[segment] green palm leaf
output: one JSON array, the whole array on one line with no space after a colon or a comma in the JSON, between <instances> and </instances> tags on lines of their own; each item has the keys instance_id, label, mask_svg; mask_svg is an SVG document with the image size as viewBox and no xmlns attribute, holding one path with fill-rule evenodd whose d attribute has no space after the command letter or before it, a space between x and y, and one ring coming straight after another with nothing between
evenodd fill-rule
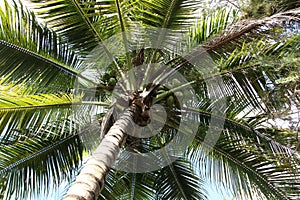
<instances>
[{"instance_id":1,"label":"green palm leaf","mask_svg":"<svg viewBox=\"0 0 300 200\"><path fill-rule=\"evenodd\" d=\"M20 6L15 5L15 8L10 8L8 4L6 4L6 8L0 9L0 26L1 30L0 37L0 44L1 48L0 53L0 76L6 78L2 81L9 82L22 83L26 82L35 92L45 91L49 90L56 91L66 91L71 87L75 80L76 76L81 76L78 70L81 62L67 44L63 44L61 39L52 31L43 26L39 25L36 20L34 15L25 10L19 10ZM31 87L36 82L40 84L35 87ZM60 80L70 80L68 81L58 81Z\"/></svg>"},{"instance_id":2,"label":"green palm leaf","mask_svg":"<svg viewBox=\"0 0 300 200\"><path fill-rule=\"evenodd\" d=\"M169 166L157 171L140 174L136 174L117 172L116 173L113 169L110 173L108 179L108 186L104 190L101 195L101 199L111 199L115 198L120 199L124 198L127 199L205 199L206 194L202 187L203 187L203 183L195 173L191 164L186 161L180 159L175 162Z\"/></svg>"},{"instance_id":3,"label":"green palm leaf","mask_svg":"<svg viewBox=\"0 0 300 200\"><path fill-rule=\"evenodd\" d=\"M136 174L117 172L113 170L109 173L108 178L108 186L104 188L104 189L100 196L100 199L115 199L113 198L122 199L153 199L155 198L154 191L154 186L155 174L151 173L143 174Z\"/></svg>"},{"instance_id":4,"label":"green palm leaf","mask_svg":"<svg viewBox=\"0 0 300 200\"><path fill-rule=\"evenodd\" d=\"M48 137L42 136L28 137L24 134L18 141L13 144L2 146L0 147L1 151L0 158L1 156L0 169L0 193L3 199L10 199L16 196L23 199L30 199L37 198L37 195L43 194L47 194L50 188L56 188L64 181L71 178L73 174L73 170L77 168L82 158L81 159L83 148L78 135L70 135L64 138L64 135L58 136L53 135ZM70 134L66 130L66 135ZM20 188L17 190L14 188Z\"/></svg>"},{"instance_id":5,"label":"green palm leaf","mask_svg":"<svg viewBox=\"0 0 300 200\"><path fill-rule=\"evenodd\" d=\"M201 169L205 169L202 174L212 180L222 183L228 187L238 196L242 194L247 195L241 198L255 198L251 196L252 190L257 191L258 187L267 196L274 196L271 198L283 198L281 199L293 198L298 195L298 190L297 185L300 177L298 175L299 165L299 161L293 149L283 145L277 141L260 132L237 121L225 119L223 131L218 140L217 144L212 147L205 145L204 141L210 121L210 116L204 113L200 113L201 127L192 146L190 147L189 152L193 161L199 163ZM253 187L246 182L243 182L244 179L250 179L254 185ZM290 187L285 185L290 184ZM213 169L217 171L210 171Z\"/></svg>"},{"instance_id":6,"label":"green palm leaf","mask_svg":"<svg viewBox=\"0 0 300 200\"><path fill-rule=\"evenodd\" d=\"M202 193L203 189L203 184L199 178L199 177L194 174L192 168L191 164L183 160L179 159L173 163L163 169L159 170L157 177L155 181L156 197L158 199L205 199L206 197L205 193Z\"/></svg>"},{"instance_id":7,"label":"green palm leaf","mask_svg":"<svg viewBox=\"0 0 300 200\"><path fill-rule=\"evenodd\" d=\"M27 134L32 135L37 134L42 131L50 125L53 126L52 131L57 131L58 134L60 130L69 119L69 117L73 112L72 106L80 103L80 99L73 98L73 95L67 94L50 94L28 95L22 91L22 87L18 86L13 87L5 85L1 87L0 110L1 122L0 120L1 143L11 143L17 140L19 134ZM62 125L62 127L57 126L56 128L53 125L58 123Z\"/></svg>"},{"instance_id":8,"label":"green palm leaf","mask_svg":"<svg viewBox=\"0 0 300 200\"><path fill-rule=\"evenodd\" d=\"M32 3L33 6L40 9L36 9L36 12L39 17L46 19L47 25L57 32L59 34L65 38L65 42L70 43L75 49L79 51L83 51L90 50L98 44L100 38L98 38L98 32L93 25L84 9L78 1L73 0L71 1L50 1L44 2ZM89 9L88 7L85 9Z\"/></svg>"},{"instance_id":9,"label":"green palm leaf","mask_svg":"<svg viewBox=\"0 0 300 200\"><path fill-rule=\"evenodd\" d=\"M33 13L25 9L22 4L16 4L13 0L14 6L10 7L6 0L3 0L5 4L5 8L1 8L0 15L1 21L0 26L1 28L0 39L17 46L33 52L38 54L43 57L50 59L54 59L60 62L63 66L69 65L74 67L74 68L78 67L79 63L77 56L75 54L66 43L64 44L62 43L62 39L54 32L43 25L40 24Z\"/></svg>"},{"instance_id":10,"label":"green palm leaf","mask_svg":"<svg viewBox=\"0 0 300 200\"><path fill-rule=\"evenodd\" d=\"M184 30L181 28L187 27L193 24L193 18L192 16L200 4L194 1L183 1L181 0L179 1L171 0L166 1L156 0L153 1L140 1L140 15L137 19L141 20L144 23L151 26L171 29L175 29L180 27L180 30Z\"/></svg>"},{"instance_id":11,"label":"green palm leaf","mask_svg":"<svg viewBox=\"0 0 300 200\"><path fill-rule=\"evenodd\" d=\"M196 43L200 44L206 41L211 37L216 34L219 34L227 28L231 24L237 21L238 17L236 10L232 9L219 9L212 13L204 13L202 17L202 14L201 17L199 21L198 20L196 24L191 30L191 36L195 41Z\"/></svg>"}]
</instances>

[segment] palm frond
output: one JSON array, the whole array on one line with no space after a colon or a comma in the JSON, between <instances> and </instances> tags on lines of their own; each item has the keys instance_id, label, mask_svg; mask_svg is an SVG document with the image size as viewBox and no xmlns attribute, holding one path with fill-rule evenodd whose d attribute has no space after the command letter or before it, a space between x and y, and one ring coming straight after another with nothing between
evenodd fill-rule
<instances>
[{"instance_id":1,"label":"palm frond","mask_svg":"<svg viewBox=\"0 0 300 200\"><path fill-rule=\"evenodd\" d=\"M130 173L118 172L113 170L109 173L107 181L108 185L106 186L101 194L100 199L115 199L113 198L122 199L132 199L130 200L137 199L153 199L155 198L154 191L154 186L155 174L153 173L134 174Z\"/></svg>"},{"instance_id":2,"label":"palm frond","mask_svg":"<svg viewBox=\"0 0 300 200\"><path fill-rule=\"evenodd\" d=\"M128 195L129 187L125 180L126 180L126 174L121 172L115 171L117 170L112 169L109 173L107 178L106 181L105 187L104 187L102 192L101 193L99 199L113 199L115 198L120 199L124 198L125 199L130 199Z\"/></svg>"},{"instance_id":3,"label":"palm frond","mask_svg":"<svg viewBox=\"0 0 300 200\"><path fill-rule=\"evenodd\" d=\"M154 191L153 184L155 179L155 175L152 173L146 173L144 174L130 174L129 179L130 177L130 199L153 199L155 195L154 196Z\"/></svg>"},{"instance_id":4,"label":"palm frond","mask_svg":"<svg viewBox=\"0 0 300 200\"><path fill-rule=\"evenodd\" d=\"M7 0L3 0L5 5L5 7L0 8L0 15L1 21L0 26L1 28L0 39L20 47L36 53L49 59L54 59L60 62L62 66L68 65L75 69L78 68L80 62L74 51L71 50L67 43L63 44L61 38L57 34L38 22L34 14L26 9L21 2L17 3L12 0L13 6L10 6L7 2Z\"/></svg>"},{"instance_id":5,"label":"palm frond","mask_svg":"<svg viewBox=\"0 0 300 200\"><path fill-rule=\"evenodd\" d=\"M252 47L251 43L243 44L243 39L240 46L235 46L234 51L226 55L222 55L225 59L219 63L220 72L211 77L204 78L207 83L219 74L222 78L224 82L222 95L226 96L230 99L229 104L226 109L226 116L231 118L225 120L224 130L220 139L211 154L204 153L200 149L198 153L193 152L191 156L201 155L193 161L201 160L203 164L201 168L205 169L206 175L215 181L225 183L228 188L232 187L232 190L237 196L245 194L244 198L251 198L251 192L256 191L257 195L268 198L293 199L299 198L299 162L295 149L280 144L281 141L275 139L266 133L261 133L255 130L260 124L251 123L252 127L244 121L240 114L244 113L244 117L248 114L253 115L257 112L261 112L264 116L279 111L292 99L285 96L293 97L289 88L282 88L282 96L275 99L270 98L266 99L271 81L273 89L280 88L280 85L276 84L279 77L285 76L273 61L267 67L261 59L269 58L274 60L280 58L297 51L299 44L298 35L293 35L279 41L273 38L268 38L258 41L254 41ZM207 85L200 81L196 84L195 88L202 99L206 97L205 93ZM202 106L205 111L201 114L199 120L206 126L209 122L209 118L203 117L210 112L209 107L205 102ZM297 70L297 64L293 63L293 58L284 64ZM253 187L241 180L250 180L254 182ZM274 107L280 99L286 102L277 107ZM198 140L203 142L204 136L198 136ZM234 188L240 188L242 192L237 192ZM203 128L201 132L206 133L207 129ZM269 104L273 100L273 106ZM208 162L210 166L205 166ZM216 169L214 172L210 169ZM211 103L207 104L211 107ZM264 188L268 185L268 189Z\"/></svg>"},{"instance_id":6,"label":"palm frond","mask_svg":"<svg viewBox=\"0 0 300 200\"><path fill-rule=\"evenodd\" d=\"M183 36L190 26L195 23L195 14L198 7L201 3L194 1L171 0L163 1L159 0L151 1L146 1L138 1L137 5L137 9L134 10L134 15L137 21L143 23L141 24L147 28L146 34L148 39L149 37L153 43L150 45L166 49L166 47L174 47ZM171 52L175 49L167 49ZM155 59L157 51L153 56ZM140 30L136 31L141 34Z\"/></svg>"},{"instance_id":7,"label":"palm frond","mask_svg":"<svg viewBox=\"0 0 300 200\"><path fill-rule=\"evenodd\" d=\"M70 118L70 115L75 112L72 107L76 104L80 103L80 99L73 98L73 95L67 94L48 94L30 95L22 94L22 87L12 87L3 85L5 86L1 86L0 111L1 118L0 123L0 143L5 144L11 144L18 139L19 134L35 135L47 128L50 124L52 127L52 131L57 131L57 134L64 130L64 127Z\"/></svg>"},{"instance_id":8,"label":"palm frond","mask_svg":"<svg viewBox=\"0 0 300 200\"><path fill-rule=\"evenodd\" d=\"M274 140L279 141L285 146L289 147L294 150L294 153L296 157L298 153L299 155L298 148L299 142L297 136L298 132L297 131L297 126L298 122L296 122L295 128L296 130L284 128L280 128L274 129L276 128L265 127L259 128L256 130L263 133L267 136L271 138L274 138Z\"/></svg>"},{"instance_id":9,"label":"palm frond","mask_svg":"<svg viewBox=\"0 0 300 200\"><path fill-rule=\"evenodd\" d=\"M258 38L258 37L262 38L263 37L268 38L268 32L276 27L284 27L284 22L295 21L299 21L300 9L298 8L273 15L272 16L256 20L250 20L240 21L234 24L221 34L217 37L212 38L206 45L208 52L214 52L218 54L222 54L222 52L234 49L233 47L241 46L241 42L247 42L252 41Z\"/></svg>"},{"instance_id":10,"label":"palm frond","mask_svg":"<svg viewBox=\"0 0 300 200\"><path fill-rule=\"evenodd\" d=\"M200 19L197 19L196 26L195 24L193 28L191 28L190 33L192 40L196 42L198 44L200 44L206 41L211 37L214 35L219 34L227 28L231 24L236 22L238 17L237 12L236 14L237 11L233 9L229 9L223 8L221 9L216 10L212 13L203 13L198 14L201 15Z\"/></svg>"},{"instance_id":11,"label":"palm frond","mask_svg":"<svg viewBox=\"0 0 300 200\"><path fill-rule=\"evenodd\" d=\"M81 1L73 0L71 1L49 1L45 3L39 2L32 2L30 6L34 9L38 16L44 19L49 27L54 30L60 35L64 36L67 42L71 44L76 49L87 53L106 39L116 33L116 32L125 31L124 27L127 26L126 23L127 19L130 15L125 14L130 11L132 3L128 2L121 2L112 0L104 1L98 1L94 0L90 1Z\"/></svg>"},{"instance_id":12,"label":"palm frond","mask_svg":"<svg viewBox=\"0 0 300 200\"><path fill-rule=\"evenodd\" d=\"M182 159L178 159L173 163L171 165L159 170L153 172L132 174L133 173L117 172L112 170L109 175L107 180L107 184L101 194L101 199L109 199L113 198L122 199L181 199L183 198L188 199L205 199L206 197L205 191L203 189L203 183L199 177L193 172L193 168L190 163ZM176 179L173 177L176 176Z\"/></svg>"},{"instance_id":13,"label":"palm frond","mask_svg":"<svg viewBox=\"0 0 300 200\"><path fill-rule=\"evenodd\" d=\"M237 116L244 108L244 112L249 112L249 117L253 117L253 115L262 116L261 122L269 117L271 118L280 113L284 114L293 104L298 105L297 95L294 88L297 83L297 77L295 74L299 67L297 63L297 50L299 47L299 35L296 34L280 40L275 39L278 35L271 39L264 39L251 43L243 44L230 53L220 58L215 66L220 70L211 76L205 77L191 73L187 73L187 79L195 81L194 87L200 97L204 92L206 85L213 81L215 77L219 77L223 80L222 92L232 107L239 108L241 103L249 105L236 112ZM280 81L292 76L289 82L280 83ZM290 75L285 72L286 68L289 68ZM231 110L228 114L233 115ZM277 59L281 60L278 63Z\"/></svg>"},{"instance_id":14,"label":"palm frond","mask_svg":"<svg viewBox=\"0 0 300 200\"><path fill-rule=\"evenodd\" d=\"M299 105L299 100L295 91L295 86L299 80L295 74L299 67L295 59L296 53L300 43L298 41L299 35L289 37L284 41L279 42L267 41L264 40L256 43L252 47L252 44L243 45L241 49L236 49L230 56L229 55L224 63L222 59L219 65L226 90L232 102L239 102L243 99L248 100L251 105L248 110L253 112L249 114L250 119L254 115L261 116L261 123L265 120L277 118L292 111L291 108L292 105ZM284 82L279 82L282 80L286 80L290 78L290 81ZM290 73L285 72L288 67ZM244 119L248 119L246 115Z\"/></svg>"},{"instance_id":15,"label":"palm frond","mask_svg":"<svg viewBox=\"0 0 300 200\"><path fill-rule=\"evenodd\" d=\"M200 178L194 174L193 170L193 166L189 162L179 159L174 162L168 166L162 169L157 172L157 177L155 181L156 197L158 199L205 199L206 197L205 191L203 188L203 183Z\"/></svg>"},{"instance_id":16,"label":"palm frond","mask_svg":"<svg viewBox=\"0 0 300 200\"><path fill-rule=\"evenodd\" d=\"M58 108L59 107L70 106L73 104L79 104L80 102L80 97L73 98L73 94L35 94L33 95L21 94L18 87L14 87L12 88L8 86L2 86L1 91L0 89L1 93L0 111L3 112L8 111L8 112L12 111L25 110L44 109L54 107Z\"/></svg>"},{"instance_id":17,"label":"palm frond","mask_svg":"<svg viewBox=\"0 0 300 200\"><path fill-rule=\"evenodd\" d=\"M159 80L156 84L159 84L163 81L168 77L172 76L175 72L182 69L186 71L184 68L191 66L190 63L193 63L193 67L198 67L200 66L204 67L204 59L197 59L202 56L207 57L207 52L211 55L214 60L220 59L224 51L228 52L232 52L237 46L241 46L246 42L253 41L254 38L256 38L264 33L266 28L269 31L276 27L284 27L283 22L293 20L299 20L300 13L300 9L295 9L283 13L279 13L273 16L259 20L250 21L244 22L245 24L238 25L238 23L232 26L236 28L228 29L232 31L222 32L222 36L210 38L209 41L204 44L205 49L201 46L197 46L183 59L178 59L178 57L174 58L165 64L173 68L172 70L162 77ZM208 70L213 71L215 74L218 69L214 66L215 67ZM207 63L208 66L212 66L213 63ZM149 93L156 88L156 87L151 88ZM213 62L212 60L208 59L208 62ZM203 75L207 76L210 74L205 74Z\"/></svg>"},{"instance_id":18,"label":"palm frond","mask_svg":"<svg viewBox=\"0 0 300 200\"><path fill-rule=\"evenodd\" d=\"M189 153L193 162L198 162L201 169L205 169L202 174L214 181L222 183L233 191L237 196L242 195L246 195L241 198L254 198L251 196L252 190L259 192L260 191L269 198L292 199L297 197L299 188L298 184L300 178L298 174L299 168L299 161L295 155L295 151L289 147L282 145L277 141L258 131L239 122L228 119L225 119L223 130L216 145L212 147L208 146L208 150L206 150L204 137L205 139L210 119L205 113L199 113L201 125L195 140L189 149ZM246 182L241 181L248 179L253 182L253 187ZM210 153L209 148L213 148Z\"/></svg>"},{"instance_id":19,"label":"palm frond","mask_svg":"<svg viewBox=\"0 0 300 200\"><path fill-rule=\"evenodd\" d=\"M41 84L39 88L35 88L36 91L45 90L60 91L65 91L72 87L72 85L76 76L81 76L78 70L81 62L67 44L63 44L61 39L54 32L39 24L36 20L34 15L28 11L20 4L15 4L13 9L6 3L6 8L0 8L0 29L2 30L0 34L0 56L1 60L0 65L0 76L5 78L7 82L13 81L17 83L22 83L33 84L37 82ZM58 81L60 80L70 80L68 81Z\"/></svg>"},{"instance_id":20,"label":"palm frond","mask_svg":"<svg viewBox=\"0 0 300 200\"><path fill-rule=\"evenodd\" d=\"M73 135L65 137L59 136L42 137L38 136L27 138L25 134L22 139L15 143L10 145L1 145L0 150L1 163L0 178L0 193L3 199L10 199L16 196L16 197L24 199L32 199L37 198L37 195L45 194L50 195L49 191L52 191L60 185L62 181L70 178L80 163L82 156L83 147L79 139L78 135ZM20 188L17 190L14 188Z\"/></svg>"},{"instance_id":21,"label":"palm frond","mask_svg":"<svg viewBox=\"0 0 300 200\"><path fill-rule=\"evenodd\" d=\"M92 11L90 7L83 7L79 2L75 0L69 1L58 1L36 2L32 2L30 6L31 6L38 16L45 20L48 26L64 38L65 42L67 42L77 51L82 51L82 53L90 50L95 47L99 43L98 32L95 28L90 19L85 9Z\"/></svg>"},{"instance_id":22,"label":"palm frond","mask_svg":"<svg viewBox=\"0 0 300 200\"><path fill-rule=\"evenodd\" d=\"M163 1L159 0L149 1L143 1L145 0L139 2L140 6L139 14L138 19L148 26L157 27L176 30L179 26L181 31L185 27L189 26L194 23L193 19L194 19L193 15L200 3L193 1L184 1L180 0L180 1L171 0Z\"/></svg>"},{"instance_id":23,"label":"palm frond","mask_svg":"<svg viewBox=\"0 0 300 200\"><path fill-rule=\"evenodd\" d=\"M130 21L132 3L128 2L121 2L112 0L106 1L80 1L74 0L70 1L66 0L67 1L47 1L47 3L31 3L38 16L42 18L46 21L48 26L64 39L64 42L70 44L73 49L79 54L90 59L94 52L97 52L96 59L103 56L107 57L107 60L117 68L117 73L124 77L123 73L124 69L119 64L114 56L111 48L115 48L103 42L107 39L112 36L123 31L122 35L124 39L122 45L124 45L126 52L129 50L125 32L128 25L127 21ZM98 71L100 67L105 69L104 65L98 63L96 67ZM127 65L132 65L128 56ZM97 61L92 61L94 65ZM86 62L84 67L89 64Z\"/></svg>"}]
</instances>

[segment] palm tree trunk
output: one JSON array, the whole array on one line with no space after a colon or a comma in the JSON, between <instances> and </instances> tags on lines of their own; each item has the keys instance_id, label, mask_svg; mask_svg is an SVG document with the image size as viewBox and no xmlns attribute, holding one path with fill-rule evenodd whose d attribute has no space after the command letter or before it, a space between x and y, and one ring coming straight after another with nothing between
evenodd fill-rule
<instances>
[{"instance_id":1,"label":"palm tree trunk","mask_svg":"<svg viewBox=\"0 0 300 200\"><path fill-rule=\"evenodd\" d=\"M109 130L94 153L92 157L88 160L86 164L83 168L64 198L64 200L95 200L99 198L100 193L104 186L104 182L108 174L110 169L115 162L118 156L121 147L126 140L127 133L129 133L132 129L134 124L133 117L137 110L137 106L132 105L125 111Z\"/></svg>"}]
</instances>

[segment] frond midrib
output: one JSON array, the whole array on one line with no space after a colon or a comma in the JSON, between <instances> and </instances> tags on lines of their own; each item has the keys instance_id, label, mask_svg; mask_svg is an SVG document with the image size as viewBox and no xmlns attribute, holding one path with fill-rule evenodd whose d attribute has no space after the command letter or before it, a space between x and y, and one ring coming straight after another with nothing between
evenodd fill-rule
<instances>
[{"instance_id":1,"label":"frond midrib","mask_svg":"<svg viewBox=\"0 0 300 200\"><path fill-rule=\"evenodd\" d=\"M59 63L52 60L51 59L41 55L29 50L11 43L1 40L0 39L0 44L8 48L10 48L16 50L29 56L31 56L41 61L49 64L69 74L73 76L80 76L79 72L73 69L72 69L65 65L63 65ZM83 78L85 77L80 77Z\"/></svg>"},{"instance_id":2,"label":"frond midrib","mask_svg":"<svg viewBox=\"0 0 300 200\"><path fill-rule=\"evenodd\" d=\"M215 115L208 111L204 110L189 108L184 108L186 109L190 112L199 113L208 117L212 117L217 119L220 120L225 120L225 122L232 124L241 128L248 131L253 132L257 135L266 140L275 144L279 146L289 153L291 155L293 155L295 152L292 148L285 146L276 141L269 137L265 135L264 135L258 131L249 126L245 124L243 124L227 117L223 116L222 117L220 116Z\"/></svg>"},{"instance_id":3,"label":"frond midrib","mask_svg":"<svg viewBox=\"0 0 300 200\"><path fill-rule=\"evenodd\" d=\"M66 107L74 105L74 106L78 105L82 105L81 104L80 102L71 102L69 103L55 103L51 104L35 105L22 106L10 107L4 107L0 108L0 112L7 112L18 111L33 110L37 109L40 110L44 109L55 108Z\"/></svg>"},{"instance_id":4,"label":"frond midrib","mask_svg":"<svg viewBox=\"0 0 300 200\"><path fill-rule=\"evenodd\" d=\"M68 137L58 141L51 145L43 148L43 149L40 150L15 162L0 170L0 175L5 173L10 170L17 167L30 160L35 160L33 159L43 154L52 150L66 142L78 136L78 134L73 134L75 135L68 136Z\"/></svg>"},{"instance_id":5,"label":"frond midrib","mask_svg":"<svg viewBox=\"0 0 300 200\"><path fill-rule=\"evenodd\" d=\"M286 200L290 200L289 199L284 193L284 192L277 188L269 181L260 174L258 173L254 170L249 167L241 161L239 159L235 158L229 154L227 153L223 150L215 146L214 146L210 148L212 148L219 154L230 160L234 163L239 166L246 171L250 172L260 180L264 182L267 187L271 189L275 194L276 192L276 196L280 197ZM207 145L209 146L209 144L204 144Z\"/></svg>"},{"instance_id":6,"label":"frond midrib","mask_svg":"<svg viewBox=\"0 0 300 200\"><path fill-rule=\"evenodd\" d=\"M30 110L34 110L38 109L39 110L57 108L57 109L59 108L75 106L86 105L105 106L110 106L110 103L94 101L75 101L73 102L58 103L48 104L36 105L20 106L8 107L4 107L0 108L0 113L3 112L8 112L21 111Z\"/></svg>"}]
</instances>

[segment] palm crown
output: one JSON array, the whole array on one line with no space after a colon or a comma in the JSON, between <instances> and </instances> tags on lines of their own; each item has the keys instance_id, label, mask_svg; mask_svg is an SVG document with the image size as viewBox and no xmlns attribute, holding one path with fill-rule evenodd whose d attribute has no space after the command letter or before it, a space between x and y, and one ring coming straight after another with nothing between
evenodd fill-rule
<instances>
[{"instance_id":1,"label":"palm crown","mask_svg":"<svg viewBox=\"0 0 300 200\"><path fill-rule=\"evenodd\" d=\"M186 148L183 155L167 166L150 172L132 173L110 169L99 199L206 199L203 187L203 177L229 188L237 198L299 199L299 163L297 123L294 119L299 107L299 21L300 9L295 6L258 19L240 19L236 8L228 6L205 10L203 1L153 0L124 0L65 0L31 1L30 11L19 2L9 3L3 0L4 4L0 11L0 150L0 195L2 199L19 198L33 198L60 188L57 199L65 195L76 175L85 165L89 152L93 152L118 118L116 110L125 109L121 101L137 106L137 97L130 98L136 92L142 95L144 106L151 106L156 103L164 107L165 113L156 112L150 123L163 123L162 128L157 136L143 139L125 135L121 151L130 151L138 154L162 148L179 134L196 134L192 141ZM143 76L147 77L152 69L158 70L151 73L158 76L152 84L144 83L131 72L142 65L146 66ZM187 83L168 87L162 84L175 73L180 73ZM190 103L180 104L180 97L188 87L196 93ZM179 128L185 112L196 126L196 131L187 127ZM205 138L209 132L221 132L215 144L211 144ZM138 108L132 116L135 122L143 123L147 120ZM278 126L279 118L290 122L290 130ZM171 70L159 77L161 71L167 67ZM114 104L111 99L114 95L121 100ZM188 52L184 57L179 50L183 47ZM221 123L222 127L214 126L213 121ZM158 69L150 63L160 63ZM119 44L112 40L117 35ZM121 48L121 54L114 53Z\"/></svg>"}]
</instances>

